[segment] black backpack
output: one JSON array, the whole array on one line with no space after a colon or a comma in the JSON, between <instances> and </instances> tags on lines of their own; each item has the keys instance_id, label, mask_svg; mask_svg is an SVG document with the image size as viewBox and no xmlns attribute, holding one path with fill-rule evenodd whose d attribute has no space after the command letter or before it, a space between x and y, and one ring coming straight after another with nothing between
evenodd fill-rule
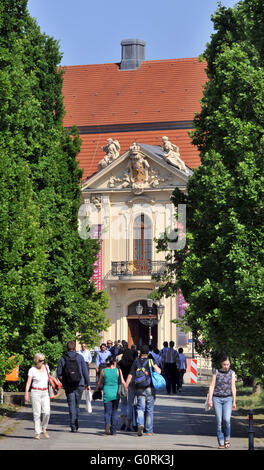
<instances>
[{"instance_id":1,"label":"black backpack","mask_svg":"<svg viewBox=\"0 0 264 470\"><path fill-rule=\"evenodd\" d=\"M72 358L67 355L64 356L65 362L65 366L64 370L67 382L70 384L78 384L80 381L82 376L81 375L80 368L77 359L77 352L73 358L72 356Z\"/></svg>"},{"instance_id":2,"label":"black backpack","mask_svg":"<svg viewBox=\"0 0 264 470\"><path fill-rule=\"evenodd\" d=\"M146 368L148 364L149 359L147 358L141 365L140 361L136 358L136 365L137 367L134 378L134 384L136 388L146 388L150 386L151 384L151 375L149 371Z\"/></svg>"}]
</instances>

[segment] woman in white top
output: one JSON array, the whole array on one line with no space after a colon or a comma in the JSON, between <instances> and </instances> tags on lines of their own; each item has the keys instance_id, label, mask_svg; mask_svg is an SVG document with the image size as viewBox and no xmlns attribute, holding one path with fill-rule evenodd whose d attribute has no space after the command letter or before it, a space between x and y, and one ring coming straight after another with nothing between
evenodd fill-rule
<instances>
[{"instance_id":1,"label":"woman in white top","mask_svg":"<svg viewBox=\"0 0 264 470\"><path fill-rule=\"evenodd\" d=\"M34 358L35 366L30 368L28 372L28 379L26 384L25 395L25 402L29 402L29 390L31 386L31 399L34 423L35 427L35 438L40 440L40 435L43 431L44 438L49 438L47 431L47 426L49 421L50 415L50 400L48 388L48 378L49 370L48 366L44 364L45 362L45 357L42 353L37 353ZM42 414L42 424L41 421L41 412Z\"/></svg>"}]
</instances>

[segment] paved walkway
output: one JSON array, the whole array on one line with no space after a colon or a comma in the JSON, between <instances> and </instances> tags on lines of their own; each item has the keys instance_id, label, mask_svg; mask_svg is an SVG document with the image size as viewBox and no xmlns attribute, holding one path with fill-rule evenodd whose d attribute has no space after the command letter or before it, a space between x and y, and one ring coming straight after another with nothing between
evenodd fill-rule
<instances>
[{"instance_id":1,"label":"paved walkway","mask_svg":"<svg viewBox=\"0 0 264 470\"><path fill-rule=\"evenodd\" d=\"M85 403L83 399L81 406L81 413L79 423L80 427L78 433L69 433L68 418L68 408L65 398L60 398L52 401L51 417L48 430L50 435L49 441L42 437L40 441L33 439L34 433L31 405L22 408L20 412L14 418L6 420L0 427L0 450L96 450L168 450L172 451L181 450L215 450L217 446L215 431L215 417L213 412L204 413L205 390L199 385L184 385L182 394L168 395L164 392L157 394L154 417L154 435L138 437L136 433L118 432L117 436L104 436L103 402L99 401L93 402L93 412L90 416L85 410ZM248 450L248 436L247 419L232 417L232 429L231 450Z\"/></svg>"}]
</instances>

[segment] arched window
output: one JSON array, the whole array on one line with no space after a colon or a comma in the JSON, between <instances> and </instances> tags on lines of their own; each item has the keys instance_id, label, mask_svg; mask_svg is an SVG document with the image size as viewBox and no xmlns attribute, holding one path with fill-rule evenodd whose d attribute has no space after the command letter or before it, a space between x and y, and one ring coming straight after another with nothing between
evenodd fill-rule
<instances>
[{"instance_id":1,"label":"arched window","mask_svg":"<svg viewBox=\"0 0 264 470\"><path fill-rule=\"evenodd\" d=\"M152 250L152 224L150 218L146 214L142 213L134 219L133 235L133 261L136 268L138 274L148 274L151 272Z\"/></svg>"}]
</instances>

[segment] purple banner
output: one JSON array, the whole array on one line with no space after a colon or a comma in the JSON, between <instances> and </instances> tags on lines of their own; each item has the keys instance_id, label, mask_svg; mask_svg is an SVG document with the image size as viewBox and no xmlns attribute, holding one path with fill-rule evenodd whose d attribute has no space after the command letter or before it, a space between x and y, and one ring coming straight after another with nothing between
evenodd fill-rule
<instances>
[{"instance_id":1,"label":"purple banner","mask_svg":"<svg viewBox=\"0 0 264 470\"><path fill-rule=\"evenodd\" d=\"M98 291L103 289L102 270L102 247L98 253L97 258L97 259L93 266L94 266L94 273L92 277L92 282L93 280ZM101 224L99 224L93 226L91 232L91 238L93 239L97 239L101 246L102 246L102 228Z\"/></svg>"},{"instance_id":2,"label":"purple banner","mask_svg":"<svg viewBox=\"0 0 264 470\"><path fill-rule=\"evenodd\" d=\"M178 298L178 303L177 301L178 307L178 318L179 318L185 315L185 310L188 306L189 305L185 300L183 295L181 291L179 289Z\"/></svg>"}]
</instances>

